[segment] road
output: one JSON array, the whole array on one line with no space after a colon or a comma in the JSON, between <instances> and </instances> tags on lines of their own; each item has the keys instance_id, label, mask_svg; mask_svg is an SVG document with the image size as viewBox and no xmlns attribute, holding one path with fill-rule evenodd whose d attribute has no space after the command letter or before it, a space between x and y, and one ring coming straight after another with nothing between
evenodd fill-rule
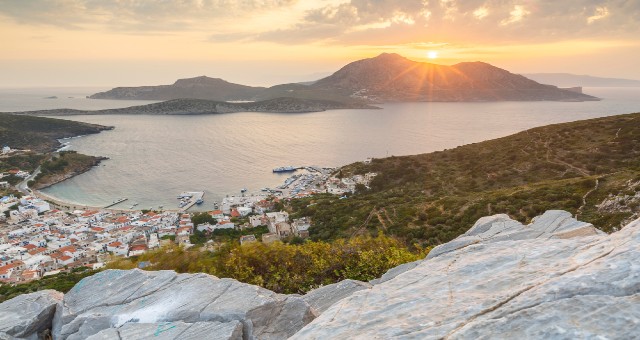
<instances>
[{"instance_id":1,"label":"road","mask_svg":"<svg viewBox=\"0 0 640 340\"><path fill-rule=\"evenodd\" d=\"M28 188L28 182L33 179L39 174L41 170L41 166L38 166L32 173L32 174L17 185L16 186L17 190L21 192L26 195L31 195L32 193L30 188Z\"/></svg>"}]
</instances>

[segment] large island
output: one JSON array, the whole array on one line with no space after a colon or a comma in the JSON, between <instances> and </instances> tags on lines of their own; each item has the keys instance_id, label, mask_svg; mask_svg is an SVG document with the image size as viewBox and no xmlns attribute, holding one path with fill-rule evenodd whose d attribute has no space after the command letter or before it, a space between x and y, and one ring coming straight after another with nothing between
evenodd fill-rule
<instances>
[{"instance_id":1,"label":"large island","mask_svg":"<svg viewBox=\"0 0 640 340\"><path fill-rule=\"evenodd\" d=\"M483 62L465 62L449 66L413 61L396 54L384 53L376 57L360 60L350 63L328 77L309 83L282 84L266 88L234 84L217 78L201 77L181 79L170 85L131 87L119 87L89 96L94 99L110 99L169 100L183 98L201 99L219 101L259 101L285 97L349 103L367 102L371 103L421 101L443 101L447 102L486 101L590 101L599 99L580 92L562 89L552 85L546 85Z\"/></svg>"}]
</instances>

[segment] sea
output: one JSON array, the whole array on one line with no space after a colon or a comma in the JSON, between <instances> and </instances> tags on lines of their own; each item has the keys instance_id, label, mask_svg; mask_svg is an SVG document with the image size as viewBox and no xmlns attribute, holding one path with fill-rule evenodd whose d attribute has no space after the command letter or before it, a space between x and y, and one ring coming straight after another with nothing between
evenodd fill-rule
<instances>
[{"instance_id":1,"label":"sea","mask_svg":"<svg viewBox=\"0 0 640 340\"><path fill-rule=\"evenodd\" d=\"M47 194L78 205L104 206L121 197L130 199L115 208L127 208L135 201L138 209L158 208L177 209L176 195L185 191L205 191L205 203L193 210L208 210L213 208L213 202L232 195L239 196L243 188L248 189L247 194L258 193L262 187L277 187L291 174L272 173L273 168L284 166L309 166L336 167L371 158L417 154L437 151L505 136L537 126L640 111L640 88L585 88L584 92L603 99L597 102L493 102L471 103L404 103L382 104L380 110L336 110L312 113L288 114L247 112L241 113L185 116L121 115L89 115L63 117L72 120L114 126L115 130L64 140L68 148L86 154L110 158L90 171L43 190ZM150 101L87 100L86 95L106 89L88 88L45 88L41 89L0 89L0 108L1 112L63 108L86 109L103 109L145 104Z\"/></svg>"}]
</instances>

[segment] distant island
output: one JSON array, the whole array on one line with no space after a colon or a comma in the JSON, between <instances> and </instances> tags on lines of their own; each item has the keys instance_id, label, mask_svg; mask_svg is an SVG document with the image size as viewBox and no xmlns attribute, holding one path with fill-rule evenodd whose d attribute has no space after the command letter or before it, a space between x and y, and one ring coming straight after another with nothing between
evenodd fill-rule
<instances>
[{"instance_id":1,"label":"distant island","mask_svg":"<svg viewBox=\"0 0 640 340\"><path fill-rule=\"evenodd\" d=\"M187 98L220 101L261 101L284 97L311 100L324 100L346 103L356 103L362 101L370 103L431 101L452 102L505 101L592 101L598 98L577 92L559 88L552 85L544 85L520 75L514 74L483 62L467 62L449 66L413 61L397 54L384 53L376 57L360 60L350 63L331 75L314 82L276 85L268 88L247 86L228 82L218 78L200 77L179 80L171 85L133 87L118 87L108 91L94 94L88 97L94 99L167 100Z\"/></svg>"},{"instance_id":2,"label":"distant island","mask_svg":"<svg viewBox=\"0 0 640 340\"><path fill-rule=\"evenodd\" d=\"M95 110L56 109L19 112L11 112L20 115L49 116L92 115L127 114L172 115L220 114L224 113L247 112L292 113L317 112L336 109L378 109L380 108L356 101L347 103L323 100L317 100L293 98L276 98L268 100L238 103L215 101L199 99L175 99L162 102L124 108Z\"/></svg>"},{"instance_id":3,"label":"distant island","mask_svg":"<svg viewBox=\"0 0 640 340\"><path fill-rule=\"evenodd\" d=\"M583 87L640 87L640 80L596 77L587 75L578 75L566 73L534 73L532 74L522 74L526 77L543 84L548 84L563 87L574 87L578 86Z\"/></svg>"}]
</instances>

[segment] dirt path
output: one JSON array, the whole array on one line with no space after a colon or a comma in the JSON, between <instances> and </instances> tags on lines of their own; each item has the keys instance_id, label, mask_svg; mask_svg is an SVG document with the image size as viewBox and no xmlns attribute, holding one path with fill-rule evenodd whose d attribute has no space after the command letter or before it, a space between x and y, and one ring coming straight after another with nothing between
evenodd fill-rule
<instances>
[{"instance_id":1,"label":"dirt path","mask_svg":"<svg viewBox=\"0 0 640 340\"><path fill-rule=\"evenodd\" d=\"M583 194L582 201L582 205L577 209L576 214L576 220L582 212L587 203L586 200L589 195L593 192L597 190L599 186L599 178L601 177L599 177L595 179L595 186L584 195Z\"/></svg>"}]
</instances>

